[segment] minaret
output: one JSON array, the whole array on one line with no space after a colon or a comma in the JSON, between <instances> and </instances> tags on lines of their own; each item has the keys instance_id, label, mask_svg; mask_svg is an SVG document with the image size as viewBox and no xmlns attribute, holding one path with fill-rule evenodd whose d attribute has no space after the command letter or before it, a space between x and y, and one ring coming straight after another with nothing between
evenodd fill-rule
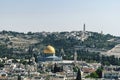
<instances>
[{"instance_id":1,"label":"minaret","mask_svg":"<svg viewBox=\"0 0 120 80\"><path fill-rule=\"evenodd\" d=\"M84 23L83 28L83 37L84 39L85 35L86 29L85 31L86 28Z\"/></svg>"},{"instance_id":2,"label":"minaret","mask_svg":"<svg viewBox=\"0 0 120 80\"><path fill-rule=\"evenodd\" d=\"M83 26L83 32L87 31L85 29L85 23Z\"/></svg>"},{"instance_id":3,"label":"minaret","mask_svg":"<svg viewBox=\"0 0 120 80\"><path fill-rule=\"evenodd\" d=\"M64 57L65 55L63 48L62 47L60 54L62 60L63 55Z\"/></svg>"},{"instance_id":4,"label":"minaret","mask_svg":"<svg viewBox=\"0 0 120 80\"><path fill-rule=\"evenodd\" d=\"M75 49L74 58L74 62L76 65L77 59L77 53Z\"/></svg>"},{"instance_id":5,"label":"minaret","mask_svg":"<svg viewBox=\"0 0 120 80\"><path fill-rule=\"evenodd\" d=\"M103 35L103 31L101 31L101 35Z\"/></svg>"},{"instance_id":6,"label":"minaret","mask_svg":"<svg viewBox=\"0 0 120 80\"><path fill-rule=\"evenodd\" d=\"M85 33L86 33L86 29L85 31L86 27L84 23L83 27L82 36L81 38L83 42L86 36Z\"/></svg>"},{"instance_id":7,"label":"minaret","mask_svg":"<svg viewBox=\"0 0 120 80\"><path fill-rule=\"evenodd\" d=\"M62 48L60 53L61 53L62 56L66 56L66 55L63 48Z\"/></svg>"}]
</instances>

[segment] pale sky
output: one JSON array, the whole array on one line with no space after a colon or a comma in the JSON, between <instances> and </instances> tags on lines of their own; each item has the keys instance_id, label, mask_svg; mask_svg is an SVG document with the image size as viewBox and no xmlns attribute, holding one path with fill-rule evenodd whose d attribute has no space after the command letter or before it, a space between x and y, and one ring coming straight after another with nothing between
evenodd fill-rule
<instances>
[{"instance_id":1,"label":"pale sky","mask_svg":"<svg viewBox=\"0 0 120 80\"><path fill-rule=\"evenodd\" d=\"M35 32L48 31L46 32L63 31L78 31L83 29L83 25L85 22L87 31L99 32L104 31L102 32L106 34L108 33L114 35L120 36L120 0L0 0L0 31L5 30L11 31L26 32L30 31Z\"/></svg>"}]
</instances>

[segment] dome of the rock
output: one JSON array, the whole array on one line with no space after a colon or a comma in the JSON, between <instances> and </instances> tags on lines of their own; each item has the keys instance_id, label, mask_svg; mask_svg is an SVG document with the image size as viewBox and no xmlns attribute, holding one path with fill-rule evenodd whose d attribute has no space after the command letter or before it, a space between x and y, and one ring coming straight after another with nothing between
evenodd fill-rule
<instances>
[{"instance_id":1,"label":"dome of the rock","mask_svg":"<svg viewBox=\"0 0 120 80\"><path fill-rule=\"evenodd\" d=\"M44 49L44 53L47 54L55 54L55 48L53 46L49 45Z\"/></svg>"}]
</instances>

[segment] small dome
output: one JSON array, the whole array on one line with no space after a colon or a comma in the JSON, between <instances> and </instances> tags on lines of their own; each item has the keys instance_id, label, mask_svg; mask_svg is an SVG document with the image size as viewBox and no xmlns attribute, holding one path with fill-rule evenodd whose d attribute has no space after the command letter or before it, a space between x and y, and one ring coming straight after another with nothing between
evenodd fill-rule
<instances>
[{"instance_id":1,"label":"small dome","mask_svg":"<svg viewBox=\"0 0 120 80\"><path fill-rule=\"evenodd\" d=\"M55 50L53 46L49 45L44 49L44 53L46 53L55 54Z\"/></svg>"}]
</instances>

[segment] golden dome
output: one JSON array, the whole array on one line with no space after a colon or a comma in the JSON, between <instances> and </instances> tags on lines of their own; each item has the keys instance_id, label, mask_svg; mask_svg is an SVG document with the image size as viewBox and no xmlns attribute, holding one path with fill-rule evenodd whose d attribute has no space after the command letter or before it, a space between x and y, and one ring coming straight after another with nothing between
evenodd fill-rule
<instances>
[{"instance_id":1,"label":"golden dome","mask_svg":"<svg viewBox=\"0 0 120 80\"><path fill-rule=\"evenodd\" d=\"M44 53L46 53L55 54L55 50L54 47L53 47L49 45L44 49Z\"/></svg>"}]
</instances>

